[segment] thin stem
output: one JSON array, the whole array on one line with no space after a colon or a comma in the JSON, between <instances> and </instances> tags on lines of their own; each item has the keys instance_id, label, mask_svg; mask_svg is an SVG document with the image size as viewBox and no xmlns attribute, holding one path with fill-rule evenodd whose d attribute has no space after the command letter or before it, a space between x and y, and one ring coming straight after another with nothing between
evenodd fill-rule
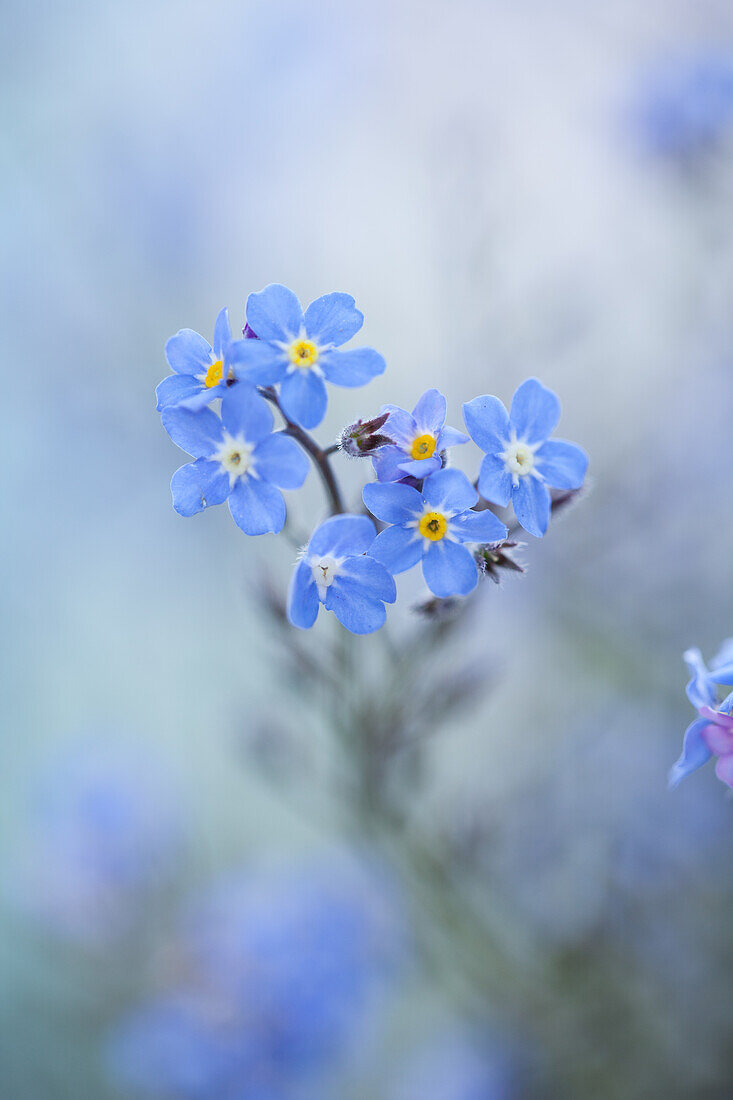
<instances>
[{"instance_id":1,"label":"thin stem","mask_svg":"<svg viewBox=\"0 0 733 1100\"><path fill-rule=\"evenodd\" d=\"M345 510L340 490L329 461L329 455L339 448L335 445L326 449L321 448L313 438L303 429L289 418L281 407L277 394L273 387L261 387L259 392L277 408L286 426L285 432L297 441L310 456L320 475L329 500L332 515L343 513Z\"/></svg>"}]
</instances>

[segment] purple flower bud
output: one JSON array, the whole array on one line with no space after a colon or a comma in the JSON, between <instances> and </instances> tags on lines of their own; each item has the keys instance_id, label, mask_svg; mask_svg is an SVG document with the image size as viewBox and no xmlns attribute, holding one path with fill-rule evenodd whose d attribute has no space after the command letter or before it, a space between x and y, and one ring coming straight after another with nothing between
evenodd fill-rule
<instances>
[{"instance_id":1,"label":"purple flower bud","mask_svg":"<svg viewBox=\"0 0 733 1100\"><path fill-rule=\"evenodd\" d=\"M392 439L379 431L388 419L389 413L383 413L367 421L359 420L343 429L339 441L339 445L344 452L352 457L364 457L381 447L393 443Z\"/></svg>"},{"instance_id":2,"label":"purple flower bud","mask_svg":"<svg viewBox=\"0 0 733 1100\"><path fill-rule=\"evenodd\" d=\"M506 570L521 573L525 572L524 567L515 561L507 551L513 548L520 547L524 544L513 541L506 541L500 544L489 544L479 547L475 552L474 556L481 574L498 584L500 583L500 570Z\"/></svg>"}]
</instances>

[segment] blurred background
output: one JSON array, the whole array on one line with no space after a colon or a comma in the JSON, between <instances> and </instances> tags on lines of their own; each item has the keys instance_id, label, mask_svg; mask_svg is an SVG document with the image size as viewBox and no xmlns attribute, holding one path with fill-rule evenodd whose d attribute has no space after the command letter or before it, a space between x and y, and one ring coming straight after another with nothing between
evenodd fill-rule
<instances>
[{"instance_id":1,"label":"blurred background","mask_svg":"<svg viewBox=\"0 0 733 1100\"><path fill-rule=\"evenodd\" d=\"M709 658L733 627L730 604L733 435L733 8L723 0L688 0L387 2L3 0L2 7L2 293L8 397L0 411L6 471L2 496L3 756L0 805L0 1094L4 1100L158 1097L189 1100L489 1100L517 1097L729 1097L733 1088L731 801L709 767L669 795L665 780L691 716L680 652L698 644ZM284 539L246 540L221 508L185 521L171 511L168 480L183 458L161 429L154 405L166 337L184 325L209 336L222 304L241 328L247 294L274 280L292 286L304 303L332 289L352 292L367 318L361 339L386 355L388 372L364 390L332 390L322 441L388 402L409 407L432 384L448 394L449 422L459 426L461 402L490 391L508 403L518 382L535 373L563 399L562 434L590 451L591 492L521 554L528 573L487 588L461 644L484 663L493 688L474 712L449 722L404 790L414 828L456 842L473 902L516 931L528 988L541 988L551 959L553 1023L541 1025L510 969L501 994L462 1002L448 943L437 967L422 962L418 926L440 916L407 899L403 874L342 823L328 796L329 751L317 718L283 695L279 659L256 598L270 582L284 591L294 556ZM324 516L320 486L312 473L292 509L306 531ZM354 500L367 469L338 459ZM420 593L420 577L399 581L404 603ZM465 447L456 462L474 474L478 454ZM317 650L329 627L319 622L309 640ZM633 1003L633 1015L618 1010L617 988Z\"/></svg>"}]
</instances>

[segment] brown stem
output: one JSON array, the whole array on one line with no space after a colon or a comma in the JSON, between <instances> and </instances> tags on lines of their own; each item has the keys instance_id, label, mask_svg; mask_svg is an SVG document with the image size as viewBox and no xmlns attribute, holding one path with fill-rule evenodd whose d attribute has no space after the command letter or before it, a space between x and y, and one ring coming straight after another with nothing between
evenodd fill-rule
<instances>
[{"instance_id":1,"label":"brown stem","mask_svg":"<svg viewBox=\"0 0 733 1100\"><path fill-rule=\"evenodd\" d=\"M343 513L345 510L339 487L330 464L328 455L332 452L332 448L322 449L311 436L298 425L287 417L281 406L276 392L273 387L261 387L259 392L277 408L286 426L284 431L298 442L310 456L320 475L329 500L332 515Z\"/></svg>"}]
</instances>

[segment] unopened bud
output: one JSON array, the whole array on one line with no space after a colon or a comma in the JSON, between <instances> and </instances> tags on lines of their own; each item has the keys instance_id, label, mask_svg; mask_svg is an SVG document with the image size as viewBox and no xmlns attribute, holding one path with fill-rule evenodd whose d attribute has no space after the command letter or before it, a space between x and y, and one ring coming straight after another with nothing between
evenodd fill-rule
<instances>
[{"instance_id":1,"label":"unopened bud","mask_svg":"<svg viewBox=\"0 0 733 1100\"><path fill-rule=\"evenodd\" d=\"M514 541L507 541L500 543L480 546L475 552L474 556L480 572L483 576L488 577L497 584L500 582L500 570L506 570L521 573L525 572L524 567L515 561L508 551L514 548L521 548L524 544Z\"/></svg>"},{"instance_id":2,"label":"unopened bud","mask_svg":"<svg viewBox=\"0 0 733 1100\"><path fill-rule=\"evenodd\" d=\"M344 428L339 439L340 449L352 457L363 457L383 446L394 443L392 439L379 431L388 419L389 413L385 412L367 421L359 420Z\"/></svg>"}]
</instances>

